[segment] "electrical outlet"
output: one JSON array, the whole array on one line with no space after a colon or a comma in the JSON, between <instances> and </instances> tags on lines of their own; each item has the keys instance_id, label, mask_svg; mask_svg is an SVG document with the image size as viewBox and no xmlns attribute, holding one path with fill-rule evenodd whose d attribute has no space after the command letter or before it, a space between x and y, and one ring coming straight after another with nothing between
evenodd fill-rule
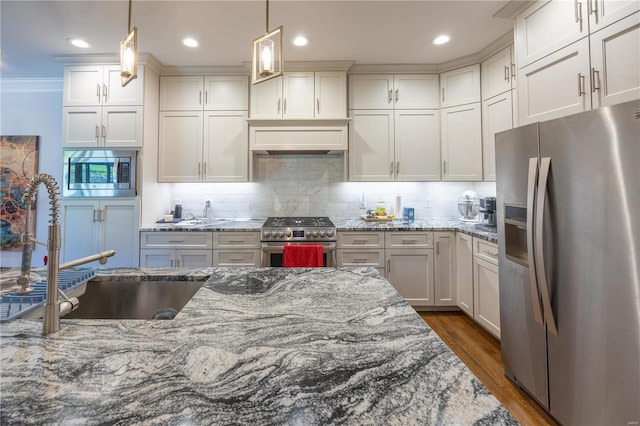
<instances>
[{"instance_id":1,"label":"electrical outlet","mask_svg":"<svg viewBox=\"0 0 640 426\"><path fill-rule=\"evenodd\" d=\"M364 192L360 194L360 209L366 209L366 200Z\"/></svg>"},{"instance_id":2,"label":"electrical outlet","mask_svg":"<svg viewBox=\"0 0 640 426\"><path fill-rule=\"evenodd\" d=\"M425 207L427 210L431 209L431 201L428 197L425 201Z\"/></svg>"}]
</instances>

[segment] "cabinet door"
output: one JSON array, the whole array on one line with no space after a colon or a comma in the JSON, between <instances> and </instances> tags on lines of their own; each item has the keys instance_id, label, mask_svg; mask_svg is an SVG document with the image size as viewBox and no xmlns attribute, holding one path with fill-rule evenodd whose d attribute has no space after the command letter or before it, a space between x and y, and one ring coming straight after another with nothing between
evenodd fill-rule
<instances>
[{"instance_id":1,"label":"cabinet door","mask_svg":"<svg viewBox=\"0 0 640 426\"><path fill-rule=\"evenodd\" d=\"M176 250L175 265L176 267L189 268L196 268L209 267L213 266L212 259L212 250Z\"/></svg>"},{"instance_id":2,"label":"cabinet door","mask_svg":"<svg viewBox=\"0 0 640 426\"><path fill-rule=\"evenodd\" d=\"M204 79L204 110L211 110L242 111L248 110L248 104L249 96L248 89L249 85L247 76L206 76Z\"/></svg>"},{"instance_id":3,"label":"cabinet door","mask_svg":"<svg viewBox=\"0 0 640 426\"><path fill-rule=\"evenodd\" d=\"M510 45L481 63L481 71L482 99L485 100L497 95L510 91L512 87L511 80L512 67L511 50Z\"/></svg>"},{"instance_id":4,"label":"cabinet door","mask_svg":"<svg viewBox=\"0 0 640 426\"><path fill-rule=\"evenodd\" d=\"M99 231L100 209L99 202L94 200L83 200L81 201L65 202L62 206L61 227L62 225L61 250L61 262L66 262L96 253L100 251L100 238Z\"/></svg>"},{"instance_id":5,"label":"cabinet door","mask_svg":"<svg viewBox=\"0 0 640 426\"><path fill-rule=\"evenodd\" d=\"M478 103L442 109L442 124L441 128L442 134L443 176L444 181L482 181L482 148L481 107Z\"/></svg>"},{"instance_id":6,"label":"cabinet door","mask_svg":"<svg viewBox=\"0 0 640 426\"><path fill-rule=\"evenodd\" d=\"M515 27L515 40L517 56L517 63L519 68L526 66L586 36L588 32L586 1L547 0L536 2L517 16Z\"/></svg>"},{"instance_id":7,"label":"cabinet door","mask_svg":"<svg viewBox=\"0 0 640 426\"><path fill-rule=\"evenodd\" d=\"M132 80L124 87L122 87L120 69L120 65L105 65L103 71L104 85L106 85L106 96L103 96L103 104L110 106L142 106L144 98L144 66L138 65L138 74L137 78Z\"/></svg>"},{"instance_id":8,"label":"cabinet door","mask_svg":"<svg viewBox=\"0 0 640 426\"><path fill-rule=\"evenodd\" d=\"M352 120L349 127L349 181L392 181L394 164L393 147L394 119L392 110L380 111L352 110L351 115Z\"/></svg>"},{"instance_id":9,"label":"cabinet door","mask_svg":"<svg viewBox=\"0 0 640 426\"><path fill-rule=\"evenodd\" d=\"M79 66L66 66L64 69L64 93L63 106L97 106L102 105L103 93L103 65L81 65Z\"/></svg>"},{"instance_id":10,"label":"cabinet door","mask_svg":"<svg viewBox=\"0 0 640 426\"><path fill-rule=\"evenodd\" d=\"M174 111L197 110L202 110L204 101L203 84L203 76L162 76L160 79L160 103L159 107L160 111Z\"/></svg>"},{"instance_id":11,"label":"cabinet door","mask_svg":"<svg viewBox=\"0 0 640 426\"><path fill-rule=\"evenodd\" d=\"M631 16L591 35L590 40L592 73L591 74L592 82L591 86L593 107L596 108L620 103L640 98L640 12Z\"/></svg>"},{"instance_id":12,"label":"cabinet door","mask_svg":"<svg viewBox=\"0 0 640 426\"><path fill-rule=\"evenodd\" d=\"M483 101L482 106L483 158L483 172L485 181L496 181L495 162L495 133L513 128L511 90L493 98Z\"/></svg>"},{"instance_id":13,"label":"cabinet door","mask_svg":"<svg viewBox=\"0 0 640 426\"><path fill-rule=\"evenodd\" d=\"M259 267L261 260L261 251L258 249L250 250L231 249L227 250L213 250L213 267Z\"/></svg>"},{"instance_id":14,"label":"cabinet door","mask_svg":"<svg viewBox=\"0 0 640 426\"><path fill-rule=\"evenodd\" d=\"M489 331L500 339L500 315L499 292L498 266L474 256L473 264L474 274L474 318Z\"/></svg>"},{"instance_id":15,"label":"cabinet door","mask_svg":"<svg viewBox=\"0 0 640 426\"><path fill-rule=\"evenodd\" d=\"M140 266L148 268L156 268L163 267L161 268L171 267L175 267L175 250L171 249L141 249L140 252Z\"/></svg>"},{"instance_id":16,"label":"cabinet door","mask_svg":"<svg viewBox=\"0 0 640 426\"><path fill-rule=\"evenodd\" d=\"M591 109L591 98L589 94L589 40L585 38L528 66L518 70L518 86L519 118L518 122L520 126L534 122L557 118Z\"/></svg>"},{"instance_id":17,"label":"cabinet door","mask_svg":"<svg viewBox=\"0 0 640 426\"><path fill-rule=\"evenodd\" d=\"M394 75L394 90L393 97L395 109L432 109L440 107L439 94L439 76L436 74L431 75L419 74L410 74L406 75Z\"/></svg>"},{"instance_id":18,"label":"cabinet door","mask_svg":"<svg viewBox=\"0 0 640 426\"><path fill-rule=\"evenodd\" d=\"M232 112L228 111L204 112L204 139L203 152L204 162L203 171L204 181L217 182L246 182L248 178L248 134L247 113L243 111Z\"/></svg>"},{"instance_id":19,"label":"cabinet door","mask_svg":"<svg viewBox=\"0 0 640 426\"><path fill-rule=\"evenodd\" d=\"M316 103L315 118L324 119L343 119L347 117L346 103L347 97L347 86L346 73L342 72L315 72L315 89Z\"/></svg>"},{"instance_id":20,"label":"cabinet door","mask_svg":"<svg viewBox=\"0 0 640 426\"><path fill-rule=\"evenodd\" d=\"M456 246L455 232L434 232L435 248L434 271L434 302L436 306L456 306Z\"/></svg>"},{"instance_id":21,"label":"cabinet door","mask_svg":"<svg viewBox=\"0 0 640 426\"><path fill-rule=\"evenodd\" d=\"M251 118L282 118L282 77L280 76L257 84L251 85L250 114Z\"/></svg>"},{"instance_id":22,"label":"cabinet door","mask_svg":"<svg viewBox=\"0 0 640 426\"><path fill-rule=\"evenodd\" d=\"M481 89L480 86L480 65L476 64L444 73L440 75L441 87L441 104L442 108L455 106L472 103L480 102Z\"/></svg>"},{"instance_id":23,"label":"cabinet door","mask_svg":"<svg viewBox=\"0 0 640 426\"><path fill-rule=\"evenodd\" d=\"M589 29L591 34L611 24L640 10L640 3L636 0L588 0L589 20Z\"/></svg>"},{"instance_id":24,"label":"cabinet door","mask_svg":"<svg viewBox=\"0 0 640 426\"><path fill-rule=\"evenodd\" d=\"M181 112L159 112L159 141L158 164L158 182L197 182L202 180L202 158L203 112Z\"/></svg>"},{"instance_id":25,"label":"cabinet door","mask_svg":"<svg viewBox=\"0 0 640 426\"><path fill-rule=\"evenodd\" d=\"M394 180L399 181L437 181L441 180L440 135L440 110L395 110L395 137L394 148L395 153Z\"/></svg>"},{"instance_id":26,"label":"cabinet door","mask_svg":"<svg viewBox=\"0 0 640 426\"><path fill-rule=\"evenodd\" d=\"M353 110L362 109L393 109L393 75L351 75L349 78L349 109Z\"/></svg>"},{"instance_id":27,"label":"cabinet door","mask_svg":"<svg viewBox=\"0 0 640 426\"><path fill-rule=\"evenodd\" d=\"M472 238L469 234L457 233L456 246L456 288L457 306L459 307L470 316L474 318L474 312L473 305L474 301L473 286L473 261Z\"/></svg>"},{"instance_id":28,"label":"cabinet door","mask_svg":"<svg viewBox=\"0 0 640 426\"><path fill-rule=\"evenodd\" d=\"M314 86L315 78L313 72L297 72L293 73L284 73L283 90L283 117L292 119L305 118L314 118L315 105L314 92Z\"/></svg>"},{"instance_id":29,"label":"cabinet door","mask_svg":"<svg viewBox=\"0 0 640 426\"><path fill-rule=\"evenodd\" d=\"M102 139L102 130L101 123L102 107L63 107L62 140L62 146L67 147L81 148L83 147L94 148L98 147Z\"/></svg>"},{"instance_id":30,"label":"cabinet door","mask_svg":"<svg viewBox=\"0 0 640 426\"><path fill-rule=\"evenodd\" d=\"M139 214L138 201L117 201L111 200L101 202L102 211L101 232L101 250L115 249L116 254L108 259L108 267L137 267L139 263Z\"/></svg>"},{"instance_id":31,"label":"cabinet door","mask_svg":"<svg viewBox=\"0 0 640 426\"><path fill-rule=\"evenodd\" d=\"M434 268L433 249L386 249L387 268L386 271L388 280L406 301L413 306L434 306Z\"/></svg>"},{"instance_id":32,"label":"cabinet door","mask_svg":"<svg viewBox=\"0 0 640 426\"><path fill-rule=\"evenodd\" d=\"M102 107L102 145L107 148L119 148L123 147L138 148L142 148L143 126L143 106L137 106L125 107L120 106L116 107Z\"/></svg>"}]
</instances>

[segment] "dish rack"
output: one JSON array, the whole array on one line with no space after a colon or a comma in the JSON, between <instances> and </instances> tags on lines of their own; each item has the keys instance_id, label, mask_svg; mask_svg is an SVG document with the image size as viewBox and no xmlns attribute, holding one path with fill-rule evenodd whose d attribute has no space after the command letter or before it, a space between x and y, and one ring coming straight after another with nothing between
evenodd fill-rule
<instances>
[{"instance_id":1,"label":"dish rack","mask_svg":"<svg viewBox=\"0 0 640 426\"><path fill-rule=\"evenodd\" d=\"M0 297L0 323L6 323L18 318L27 319L34 319L41 318L43 309L46 299L46 293L47 283L46 279L42 279L31 285L33 291L27 294L21 295L14 293L9 293ZM59 274L59 288L69 297L77 297L85 293L86 287L86 283L95 276L95 271L91 270L76 270L72 271L61 271Z\"/></svg>"}]
</instances>

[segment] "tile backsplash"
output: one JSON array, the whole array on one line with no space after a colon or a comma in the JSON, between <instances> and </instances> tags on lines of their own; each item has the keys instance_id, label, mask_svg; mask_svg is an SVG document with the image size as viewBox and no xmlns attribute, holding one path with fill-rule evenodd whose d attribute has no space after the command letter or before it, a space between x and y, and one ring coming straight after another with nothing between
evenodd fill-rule
<instances>
[{"instance_id":1,"label":"tile backsplash","mask_svg":"<svg viewBox=\"0 0 640 426\"><path fill-rule=\"evenodd\" d=\"M429 217L458 217L457 202L463 191L470 190L477 192L480 197L495 196L496 188L494 182L345 182L345 163L343 155L295 154L280 155L256 155L254 162L254 183L224 183L168 184L171 188L171 205L166 206L166 212L158 212L159 216L170 211L176 199L181 201L184 214L191 213L196 216L202 216L206 200L211 200L213 209L208 215L218 217L244 217L261 218L271 216L325 216L346 218L359 216L369 209L374 209L378 200L385 200L388 209L394 206L397 195L401 197L403 207L414 207L416 218Z\"/></svg>"}]
</instances>

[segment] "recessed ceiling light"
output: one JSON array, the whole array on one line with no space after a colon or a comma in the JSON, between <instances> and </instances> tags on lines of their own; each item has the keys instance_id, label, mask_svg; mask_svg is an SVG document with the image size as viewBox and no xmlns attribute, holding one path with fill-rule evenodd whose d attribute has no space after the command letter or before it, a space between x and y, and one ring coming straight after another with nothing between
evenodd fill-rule
<instances>
[{"instance_id":1,"label":"recessed ceiling light","mask_svg":"<svg viewBox=\"0 0 640 426\"><path fill-rule=\"evenodd\" d=\"M307 45L309 40L304 36L300 35L301 36L297 36L293 41L293 44L297 46L303 46Z\"/></svg>"},{"instance_id":2,"label":"recessed ceiling light","mask_svg":"<svg viewBox=\"0 0 640 426\"><path fill-rule=\"evenodd\" d=\"M85 41L81 39L77 38L68 38L67 41L71 44L76 47L83 48L87 48L91 47L91 45Z\"/></svg>"},{"instance_id":3,"label":"recessed ceiling light","mask_svg":"<svg viewBox=\"0 0 640 426\"><path fill-rule=\"evenodd\" d=\"M448 35L444 34L435 38L433 41L434 44L439 45L444 44L450 41L451 37Z\"/></svg>"},{"instance_id":4,"label":"recessed ceiling light","mask_svg":"<svg viewBox=\"0 0 640 426\"><path fill-rule=\"evenodd\" d=\"M198 41L193 38L189 37L187 37L182 40L182 41L185 46L192 47L196 47L199 45Z\"/></svg>"}]
</instances>

